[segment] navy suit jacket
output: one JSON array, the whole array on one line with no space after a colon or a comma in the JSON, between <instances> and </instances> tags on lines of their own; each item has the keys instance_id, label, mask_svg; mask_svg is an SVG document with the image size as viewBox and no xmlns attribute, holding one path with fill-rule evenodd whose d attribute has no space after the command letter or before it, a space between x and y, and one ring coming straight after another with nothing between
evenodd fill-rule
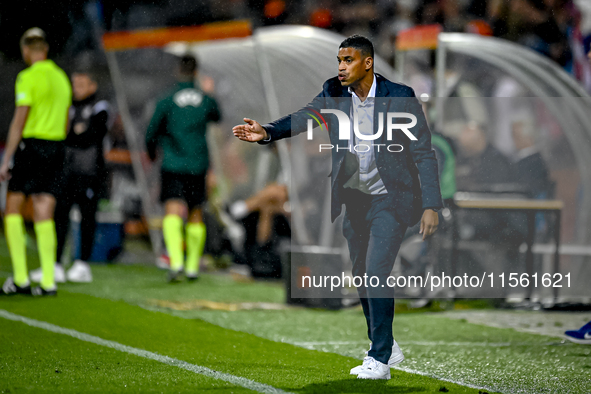
<instances>
[{"instance_id":1,"label":"navy suit jacket","mask_svg":"<svg viewBox=\"0 0 591 394\"><path fill-rule=\"evenodd\" d=\"M374 129L379 126L378 116L380 112L384 118L386 112L407 112L416 116L418 124L409 130L418 140L412 140L399 130L392 132L392 140L387 140L386 125L387 119L383 120L384 130L381 136L373 144L386 144L378 148L374 145L374 151L377 169L394 206L397 219L411 227L420 220L423 210L429 208L438 209L443 207L440 190L436 157L431 145L431 134L421 106L412 89L405 85L392 82L376 73L376 95L374 111ZM352 99L347 87L342 86L338 78L334 77L325 82L322 90L310 104L296 112L263 126L270 138L266 143L293 136L306 131L311 109L318 112L322 109L332 108L341 110L349 117ZM339 149L332 149L331 196L331 218L333 222L341 213L343 201L343 185L351 174L347 175L343 165L349 140L339 140L339 131L337 117L331 113L322 115L327 123L331 144ZM403 150L397 153L387 151L386 146L391 144L402 144ZM404 123L409 121L397 119L396 123Z\"/></svg>"}]
</instances>

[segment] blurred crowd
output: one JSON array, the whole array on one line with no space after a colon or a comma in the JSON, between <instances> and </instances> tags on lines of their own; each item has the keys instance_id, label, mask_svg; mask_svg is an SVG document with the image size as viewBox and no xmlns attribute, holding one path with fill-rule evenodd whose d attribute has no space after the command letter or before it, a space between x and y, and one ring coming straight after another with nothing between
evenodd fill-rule
<instances>
[{"instance_id":1,"label":"blurred crowd","mask_svg":"<svg viewBox=\"0 0 591 394\"><path fill-rule=\"evenodd\" d=\"M444 32L463 32L494 36L510 40L542 53L581 80L584 74L591 75L591 69L585 56L590 41L586 36L591 30L587 15L591 16L590 2L573 0L333 0L307 1L285 0L91 0L69 0L61 8L50 2L39 3L31 0L25 0L9 7L6 3L0 4L0 33L4 39L0 43L0 61L20 58L17 42L25 26L39 25L48 33L51 55L60 64L74 64L78 69L103 67L98 76L105 74L106 61L99 39L104 32L171 26L195 25L217 21L236 19L250 19L254 27L287 24L309 25L330 30L346 36L356 33L365 35L373 40L378 54L394 65L395 39L401 31L420 25L439 25ZM484 191L499 183L481 174L494 174L505 183L511 174L519 178L520 171L508 165L522 161L542 173L538 176L540 184L530 185L522 179L516 179L511 183L529 187L524 192L530 197L550 196L554 188L541 157L533 148L531 125L513 127L511 149L498 151L485 137L492 131L483 130L483 124L468 124L458 136L453 150L457 152L458 191ZM252 230L243 248L245 255L259 253L261 248L267 247L268 231ZM254 202L250 210L230 215L247 228L257 228L256 222L269 216L269 212L258 212ZM109 134L109 143L115 148L126 148L121 118L116 118ZM0 95L12 96L12 78L0 91ZM126 195L125 204L136 201L137 207L122 210L140 213L139 201ZM102 96L113 97L109 82L102 84ZM259 228L275 227L276 222L261 220L265 224ZM27 15L27 19L13 17L20 14ZM527 168L521 172L528 174L531 170ZM541 160L531 162L533 157Z\"/></svg>"},{"instance_id":2,"label":"blurred crowd","mask_svg":"<svg viewBox=\"0 0 591 394\"><path fill-rule=\"evenodd\" d=\"M0 51L11 57L18 57L17 48L9 48L9 37L22 35L21 19L10 17L22 11L28 14L28 25L42 25L55 42L51 43L53 48L71 55L100 48L95 32L167 26L196 25L215 21L247 18L252 20L255 26L267 26L281 24L306 24L335 31L347 36L353 33L363 34L373 40L380 55L393 62L393 42L400 31L417 25L440 24L445 32L468 32L496 36L527 46L548 56L569 71L576 73L581 60L577 54L588 52L591 10L584 0L334 0L308 1L298 0L128 0L69 0L66 7L54 7L53 2L36 3L30 0L9 5L0 5L0 31L7 40L0 44Z\"/></svg>"},{"instance_id":3,"label":"blurred crowd","mask_svg":"<svg viewBox=\"0 0 591 394\"><path fill-rule=\"evenodd\" d=\"M102 68L105 75L107 64L101 45L101 37L104 32L174 26L186 26L233 19L249 19L254 27L287 24L309 25L333 31L346 36L357 33L369 37L374 43L377 54L394 66L395 59L395 41L400 31L416 26L437 24L446 32L464 32L495 36L532 48L553 60L591 92L591 69L585 56L591 42L591 2L584 0L357 0L197 0L69 0L56 7L53 1L39 2L24 0L17 3L0 2L0 64L5 72L0 77L0 100L11 100L13 78L21 68L19 47L15 44L28 26L41 26L48 34L52 57L68 71L68 66ZM0 137L11 116L11 109L3 106L0 110ZM108 83L104 88L110 93Z\"/></svg>"}]
</instances>

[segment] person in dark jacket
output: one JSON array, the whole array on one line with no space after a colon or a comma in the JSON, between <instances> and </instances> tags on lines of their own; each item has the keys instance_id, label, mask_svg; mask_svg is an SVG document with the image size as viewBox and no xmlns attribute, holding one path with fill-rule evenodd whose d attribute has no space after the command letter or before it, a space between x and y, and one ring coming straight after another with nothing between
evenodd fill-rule
<instances>
[{"instance_id":1,"label":"person in dark jacket","mask_svg":"<svg viewBox=\"0 0 591 394\"><path fill-rule=\"evenodd\" d=\"M88 261L92 254L96 224L96 215L99 197L104 181L104 173L105 167L103 151L103 140L108 131L111 118L111 108L107 101L99 98L97 94L98 84L94 74L85 70L72 73L73 104L69 111L70 127L65 142L66 148L62 182L62 191L57 201L55 217L57 241L56 270L55 268L56 281L92 282L92 273ZM68 232L70 210L74 204L78 205L81 214L80 231L80 255L65 274L61 264L61 260Z\"/></svg>"},{"instance_id":2,"label":"person in dark jacket","mask_svg":"<svg viewBox=\"0 0 591 394\"><path fill-rule=\"evenodd\" d=\"M547 166L545 161L535 144L535 128L531 121L524 119L518 119L512 123L512 137L517 151L515 164L513 164L515 181L523 187L530 198L548 198L551 185Z\"/></svg>"},{"instance_id":3,"label":"person in dark jacket","mask_svg":"<svg viewBox=\"0 0 591 394\"><path fill-rule=\"evenodd\" d=\"M456 161L457 189L461 191L484 192L489 191L496 186L508 184L512 183L511 168L509 160L498 150L493 145L489 143L482 125L476 122L470 121L464 126L458 140L459 140L460 153Z\"/></svg>"},{"instance_id":4,"label":"person in dark jacket","mask_svg":"<svg viewBox=\"0 0 591 394\"><path fill-rule=\"evenodd\" d=\"M443 207L439 183L436 157L431 145L431 135L421 105L410 87L393 82L374 72L374 50L372 42L363 36L354 35L344 40L340 45L337 56L338 75L326 81L321 92L305 108L265 125L244 117L245 124L233 127L234 136L244 141L265 144L305 132L307 125L312 125L310 117L321 115L331 141L329 145L332 153L331 194L331 217L333 221L340 215L343 203L346 209L343 224L343 233L348 242L354 277L377 277L377 286L361 285L357 288L366 320L371 345L363 364L349 371L361 379L390 379L390 367L403 361L405 357L391 334L394 314L394 289L386 284L406 229L420 221L420 232L424 239L435 232L439 221L437 211ZM399 116L414 119L411 123L403 121L409 128L384 133L384 115L390 119Z\"/></svg>"}]
</instances>

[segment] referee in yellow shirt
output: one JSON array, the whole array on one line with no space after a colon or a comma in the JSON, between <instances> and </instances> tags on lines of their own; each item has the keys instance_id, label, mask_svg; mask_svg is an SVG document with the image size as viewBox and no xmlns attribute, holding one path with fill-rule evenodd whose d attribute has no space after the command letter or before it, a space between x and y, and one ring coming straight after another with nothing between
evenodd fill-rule
<instances>
[{"instance_id":1,"label":"referee in yellow shirt","mask_svg":"<svg viewBox=\"0 0 591 394\"><path fill-rule=\"evenodd\" d=\"M64 158L64 150L63 141L66 136L68 113L72 97L71 87L66 74L52 61L47 59L48 45L43 31L38 28L31 28L25 32L20 42L23 59L30 66L19 73L16 83L16 109L10 126L7 143L0 167L0 181L9 180L5 214L5 232L12 262L14 277L7 279L2 287L2 294L12 294L55 295L57 291L54 278L54 269L56 258L56 233L53 218L56 201L60 186L60 179ZM26 198L32 196L34 211L34 226L41 266L43 274L39 287L31 289L26 262L26 240L22 211ZM10 163L14 155L14 163L11 170Z\"/></svg>"}]
</instances>

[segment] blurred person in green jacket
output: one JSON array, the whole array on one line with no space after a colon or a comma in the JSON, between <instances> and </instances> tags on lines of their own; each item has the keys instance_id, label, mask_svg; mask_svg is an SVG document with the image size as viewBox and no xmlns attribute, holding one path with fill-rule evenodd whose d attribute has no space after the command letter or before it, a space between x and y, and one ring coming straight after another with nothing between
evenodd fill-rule
<instances>
[{"instance_id":1,"label":"blurred person in green jacket","mask_svg":"<svg viewBox=\"0 0 591 394\"><path fill-rule=\"evenodd\" d=\"M178 72L178 84L158 102L146 134L146 143L150 159L155 160L157 147L161 148L163 157L161 171L161 200L165 206L165 214L162 225L165 244L170 258L169 281L174 282L179 281L184 268L185 275L190 280L198 279L199 262L205 245L206 231L202 213L202 206L206 199L206 174L209 167L209 155L206 137L207 124L211 121L218 122L221 116L216 101L201 90L195 83L198 67L196 58L189 56L183 56L180 61ZM187 211L186 242L187 250L186 265L183 250L183 236L184 216Z\"/></svg>"},{"instance_id":2,"label":"blurred person in green jacket","mask_svg":"<svg viewBox=\"0 0 591 394\"><path fill-rule=\"evenodd\" d=\"M448 139L442 135L436 132L432 132L432 137L431 142L436 154L438 165L442 198L446 206L449 206L453 201L453 197L457 190L455 173L456 161L454 149Z\"/></svg>"}]
</instances>

